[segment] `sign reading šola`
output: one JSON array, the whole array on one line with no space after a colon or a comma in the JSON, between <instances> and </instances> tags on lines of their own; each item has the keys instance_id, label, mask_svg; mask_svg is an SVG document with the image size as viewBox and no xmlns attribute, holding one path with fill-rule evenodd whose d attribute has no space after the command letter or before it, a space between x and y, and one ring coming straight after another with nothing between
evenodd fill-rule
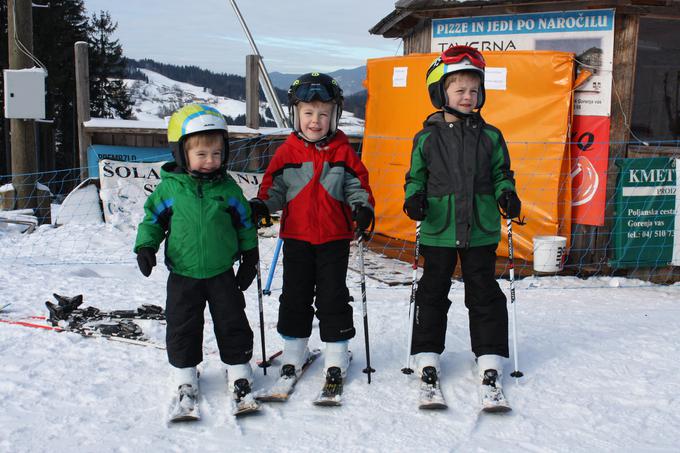
<instances>
[{"instance_id":1,"label":"sign reading \u0161ola","mask_svg":"<svg viewBox=\"0 0 680 453\"><path fill-rule=\"evenodd\" d=\"M153 162L149 163L137 162L126 162L107 159L99 160L100 197L102 201L105 221L119 227L124 226L135 228L142 221L144 214L143 206L147 198L155 189L161 180L161 166L167 162ZM261 180L261 174L229 171L228 174L234 179L244 192L247 200L256 196Z\"/></svg>"},{"instance_id":2,"label":"sign reading \u0161ola","mask_svg":"<svg viewBox=\"0 0 680 453\"><path fill-rule=\"evenodd\" d=\"M680 159L658 158L646 158L642 159L617 159L616 164L620 169L616 195L615 225L612 232L615 246L613 260L609 263L614 267L650 267L669 264L680 265L680 222L678 218L678 208L680 199L678 187L678 171Z\"/></svg>"}]
</instances>

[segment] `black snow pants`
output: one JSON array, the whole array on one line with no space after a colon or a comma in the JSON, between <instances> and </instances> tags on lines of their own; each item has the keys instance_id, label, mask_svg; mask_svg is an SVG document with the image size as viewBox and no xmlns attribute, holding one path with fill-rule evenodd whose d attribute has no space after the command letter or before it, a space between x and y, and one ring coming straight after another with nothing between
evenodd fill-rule
<instances>
[{"instance_id":1,"label":"black snow pants","mask_svg":"<svg viewBox=\"0 0 680 453\"><path fill-rule=\"evenodd\" d=\"M412 347L412 354L423 352L433 352L441 354L445 347L445 339L447 327L447 313L451 304L448 295L451 285L451 278L460 257L465 293L465 304L468 310L471 348L475 356L493 354L508 357L508 321L506 299L495 278L496 244L465 249L460 249L447 247L421 246L421 253L425 259L423 275L419 281L416 296L416 308Z\"/></svg>"},{"instance_id":2,"label":"black snow pants","mask_svg":"<svg viewBox=\"0 0 680 453\"><path fill-rule=\"evenodd\" d=\"M197 366L202 360L202 350L205 306L207 300L212 319L214 331L221 359L224 363L232 365L249 362L252 357L253 341L253 333L245 313L245 300L242 292L238 289L233 270L232 269L209 279L195 279L170 273L167 284L166 316L167 320L166 339L167 353L170 364L179 368Z\"/></svg>"},{"instance_id":3,"label":"black snow pants","mask_svg":"<svg viewBox=\"0 0 680 453\"><path fill-rule=\"evenodd\" d=\"M281 294L277 330L283 336L302 338L311 337L313 318L315 313L313 304L316 308L316 315L319 320L320 339L324 342L336 342L353 338L356 332L353 323L353 311L349 301L349 292L346 286L346 277L349 258L349 240L341 240L315 245L305 241L284 238L283 253L283 289Z\"/></svg>"}]
</instances>

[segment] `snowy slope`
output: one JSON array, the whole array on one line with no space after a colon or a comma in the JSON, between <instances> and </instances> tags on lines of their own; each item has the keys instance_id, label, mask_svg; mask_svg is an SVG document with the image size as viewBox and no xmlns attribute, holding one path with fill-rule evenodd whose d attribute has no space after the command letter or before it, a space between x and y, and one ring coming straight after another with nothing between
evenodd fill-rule
<instances>
[{"instance_id":1,"label":"snowy slope","mask_svg":"<svg viewBox=\"0 0 680 453\"><path fill-rule=\"evenodd\" d=\"M148 77L148 82L137 80L124 80L134 103L133 112L136 119L143 121L162 119L171 115L174 110L188 103L196 102L211 105L225 115L235 118L246 113L246 105L244 101L214 95L200 87L187 83L179 82L147 69L140 69ZM351 112L344 112L340 123L340 127L356 126L363 127L364 121L355 117ZM265 117L268 104L264 102L260 102L260 114ZM266 118L273 121L271 117Z\"/></svg>"},{"instance_id":2,"label":"snowy slope","mask_svg":"<svg viewBox=\"0 0 680 453\"><path fill-rule=\"evenodd\" d=\"M443 356L443 391L451 407L446 412L417 412L416 381L399 373L404 360L410 286L390 287L371 278L367 283L373 381L369 386L362 371L365 361L360 303L354 302L358 336L351 342L354 358L345 392L346 404L339 408L317 408L310 403L322 383L321 360L313 365L287 404L267 404L260 415L237 420L230 416L226 384L209 320L205 329L203 373L201 377L203 420L197 423L167 426L164 420L169 401L168 364L163 350L0 324L0 354L3 362L0 383L0 452L77 452L376 451L531 451L550 452L677 451L680 440L679 379L680 285L658 286L635 280L604 278L533 277L516 282L521 382L506 379L506 393L515 410L507 415L478 414L462 282L453 283L446 350ZM67 295L84 294L85 304L104 309L129 309L144 303L164 304L167 271L160 265L147 280L138 272L131 250L135 232L123 232L106 225L42 227L30 235L21 235L12 229L0 230L0 304L13 303L0 317L20 318L45 313L44 304L54 292ZM280 265L276 270L272 296L264 297L267 350L272 353L282 345L275 328L282 275ZM247 312L255 333L255 361L260 353L256 284L247 291ZM261 238L264 277L267 273L276 239ZM162 342L165 328L150 320L142 325L149 336ZM348 285L356 300L360 301L358 273L349 271ZM256 371L255 388L270 384L276 371L272 369L267 377ZM310 343L321 345L316 327ZM508 293L508 283L502 280L501 286Z\"/></svg>"}]
</instances>

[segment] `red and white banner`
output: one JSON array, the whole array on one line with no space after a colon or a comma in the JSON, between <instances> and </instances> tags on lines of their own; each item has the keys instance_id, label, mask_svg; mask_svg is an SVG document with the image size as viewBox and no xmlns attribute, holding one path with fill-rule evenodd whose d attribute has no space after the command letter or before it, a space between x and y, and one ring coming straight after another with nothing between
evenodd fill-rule
<instances>
[{"instance_id":1,"label":"red and white banner","mask_svg":"<svg viewBox=\"0 0 680 453\"><path fill-rule=\"evenodd\" d=\"M610 117L602 116L574 116L572 123L572 137L571 152L572 164L571 168L572 182L572 212L573 222L579 224L598 226L604 225L609 147Z\"/></svg>"}]
</instances>

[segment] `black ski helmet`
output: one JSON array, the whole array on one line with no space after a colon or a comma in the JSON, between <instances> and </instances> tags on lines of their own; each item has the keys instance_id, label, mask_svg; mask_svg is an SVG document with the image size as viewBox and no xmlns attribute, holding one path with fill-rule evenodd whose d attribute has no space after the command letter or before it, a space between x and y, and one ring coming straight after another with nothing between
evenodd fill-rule
<instances>
[{"instance_id":1,"label":"black ski helmet","mask_svg":"<svg viewBox=\"0 0 680 453\"><path fill-rule=\"evenodd\" d=\"M291 85L288 91L288 97L289 115L292 120L294 130L297 135L304 140L309 141L301 132L299 115L297 111L297 104L300 102L311 102L315 101L328 102L333 102L334 106L331 115L328 135L312 143L317 143L325 141L331 138L337 131L342 112L343 102L343 92L337 81L329 75L317 72L313 72L304 74L297 78Z\"/></svg>"},{"instance_id":2,"label":"black ski helmet","mask_svg":"<svg viewBox=\"0 0 680 453\"><path fill-rule=\"evenodd\" d=\"M454 73L462 71L468 71L476 73L480 78L480 88L475 109L480 110L485 102L485 68L486 64L482 55L477 49L467 46L452 46L447 49L438 57L433 61L426 74L426 81L429 95L432 103L437 109L441 109L460 118L464 118L471 115L459 111L448 106L448 98L444 86L444 82L447 77Z\"/></svg>"}]
</instances>

